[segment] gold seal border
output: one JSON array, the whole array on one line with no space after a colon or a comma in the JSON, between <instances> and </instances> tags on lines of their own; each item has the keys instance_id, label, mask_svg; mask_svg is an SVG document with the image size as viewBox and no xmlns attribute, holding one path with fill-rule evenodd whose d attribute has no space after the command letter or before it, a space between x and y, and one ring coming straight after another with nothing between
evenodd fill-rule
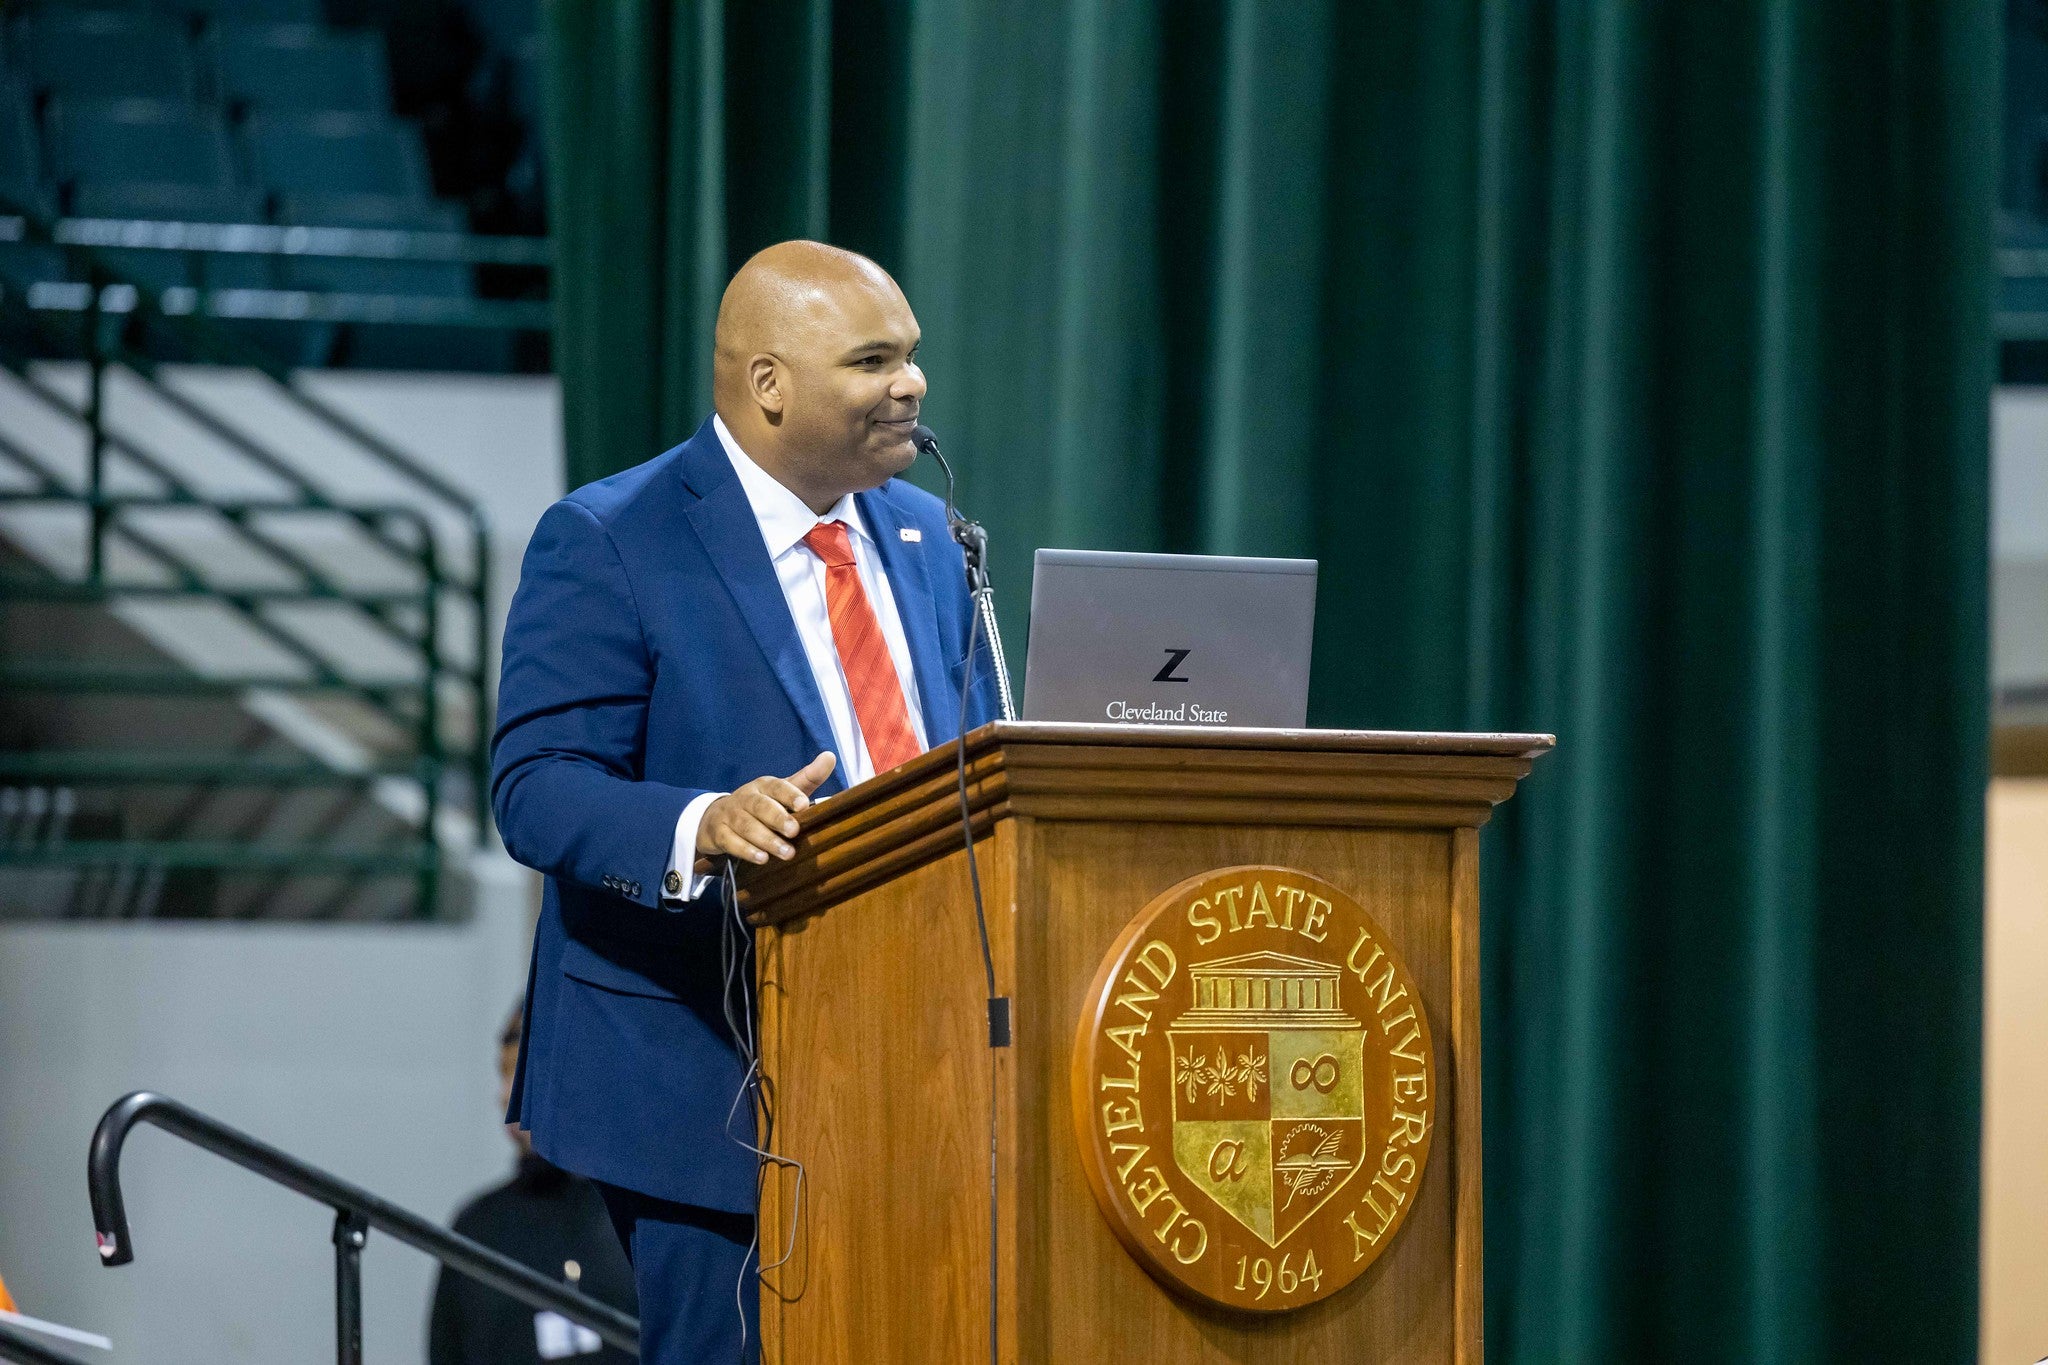
<instances>
[{"instance_id":1,"label":"gold seal border","mask_svg":"<svg viewBox=\"0 0 2048 1365\"><path fill-rule=\"evenodd\" d=\"M1419 985L1382 924L1356 896L1328 880L1298 868L1272 864L1237 864L1211 868L1184 878L1148 900L1123 927L1101 957L1080 1011L1069 1069L1069 1099L1079 1162L1105 1222L1133 1259L1152 1278L1173 1293L1225 1311L1267 1317L1304 1310L1343 1292L1371 1269L1398 1238L1426 1178L1438 1128L1440 1086L1434 1037ZM1372 1254L1348 1268L1342 1280L1309 1300L1270 1307L1218 1298L1173 1273L1139 1235L1131 1217L1106 1179L1105 1160L1097 1151L1093 1124L1093 1046L1112 998L1106 988L1138 938L1177 900L1203 883L1235 874L1275 874L1300 879L1342 895L1384 947L1399 976L1413 991L1426 1061L1430 1116L1428 1129L1415 1154L1417 1166L1409 1198L1403 1199L1379 1234Z\"/></svg>"}]
</instances>

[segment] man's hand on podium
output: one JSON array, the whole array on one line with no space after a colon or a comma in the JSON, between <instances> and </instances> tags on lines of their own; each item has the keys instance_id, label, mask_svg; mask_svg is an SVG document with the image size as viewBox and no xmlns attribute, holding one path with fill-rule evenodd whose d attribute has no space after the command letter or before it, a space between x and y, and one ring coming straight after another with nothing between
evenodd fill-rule
<instances>
[{"instance_id":1,"label":"man's hand on podium","mask_svg":"<svg viewBox=\"0 0 2048 1365\"><path fill-rule=\"evenodd\" d=\"M697 830L696 852L706 855L724 854L757 864L766 863L771 855L786 861L794 856L794 847L786 840L795 838L799 827L792 815L810 805L810 794L834 771L837 756L825 750L788 779L763 775L708 805Z\"/></svg>"}]
</instances>

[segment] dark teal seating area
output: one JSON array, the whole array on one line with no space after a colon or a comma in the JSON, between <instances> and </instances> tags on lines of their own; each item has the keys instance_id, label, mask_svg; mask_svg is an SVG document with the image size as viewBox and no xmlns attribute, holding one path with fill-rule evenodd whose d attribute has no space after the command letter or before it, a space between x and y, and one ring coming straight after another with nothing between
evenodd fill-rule
<instances>
[{"instance_id":1,"label":"dark teal seating area","mask_svg":"<svg viewBox=\"0 0 2048 1365\"><path fill-rule=\"evenodd\" d=\"M332 193L383 196L403 202L421 202L429 198L426 166L416 130L377 113L323 111L300 113L253 112L242 125L241 140L250 179L278 194Z\"/></svg>"},{"instance_id":2,"label":"dark teal seating area","mask_svg":"<svg viewBox=\"0 0 2048 1365\"><path fill-rule=\"evenodd\" d=\"M7 22L0 40L0 184L28 190L74 214L72 194L121 187L125 203L201 206L207 219L256 196L266 216L279 195L375 194L406 210L431 201L430 175L417 129L392 115L383 38L376 32L328 29L317 22L317 7L268 0L195 0L178 8L34 6Z\"/></svg>"},{"instance_id":3,"label":"dark teal seating area","mask_svg":"<svg viewBox=\"0 0 2048 1365\"><path fill-rule=\"evenodd\" d=\"M46 107L47 176L60 196L81 185L176 185L220 190L233 186L237 179L226 125L215 109L158 99L132 98L109 100L53 97Z\"/></svg>"},{"instance_id":4,"label":"dark teal seating area","mask_svg":"<svg viewBox=\"0 0 2048 1365\"><path fill-rule=\"evenodd\" d=\"M268 110L342 110L379 114L392 106L385 52L373 34L330 30L313 25L236 23L216 25L202 46L221 102L229 107Z\"/></svg>"},{"instance_id":5,"label":"dark teal seating area","mask_svg":"<svg viewBox=\"0 0 2048 1365\"><path fill-rule=\"evenodd\" d=\"M433 170L418 125L394 114L391 71L382 30L328 25L317 0L167 0L79 3L38 2L0 8L0 211L40 218L328 227L462 234L471 229L462 203L435 198ZM473 267L460 261L136 249L96 246L96 268L157 294L180 287L465 300L478 296ZM230 323L228 328L296 366L342 363L409 368L508 368L510 337L477 327L320 321L265 317ZM26 299L34 285L82 282L81 257L37 241L0 241L0 288Z\"/></svg>"},{"instance_id":6,"label":"dark teal seating area","mask_svg":"<svg viewBox=\"0 0 2048 1365\"><path fill-rule=\"evenodd\" d=\"M188 102L201 92L186 24L179 16L138 10L87 10L41 6L12 21L6 40L12 64L39 92L60 100L92 100L137 98Z\"/></svg>"}]
</instances>

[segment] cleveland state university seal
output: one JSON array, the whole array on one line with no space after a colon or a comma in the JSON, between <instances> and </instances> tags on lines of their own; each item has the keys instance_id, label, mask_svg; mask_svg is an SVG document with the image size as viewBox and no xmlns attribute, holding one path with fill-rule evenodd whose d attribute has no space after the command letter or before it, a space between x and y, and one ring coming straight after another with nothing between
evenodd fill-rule
<instances>
[{"instance_id":1,"label":"cleveland state university seal","mask_svg":"<svg viewBox=\"0 0 2048 1365\"><path fill-rule=\"evenodd\" d=\"M1170 1287L1230 1308L1269 1313L1299 1308L1337 1292L1361 1274L1398 1234L1426 1168L1435 1125L1436 1076L1430 1030L1419 992L1382 928L1340 889L1308 874L1280 867L1240 866L1203 874L1174 886L1147 905L1112 945L1083 1004L1071 1076L1073 1107L1083 1166L1111 1227L1139 1262Z\"/></svg>"}]
</instances>

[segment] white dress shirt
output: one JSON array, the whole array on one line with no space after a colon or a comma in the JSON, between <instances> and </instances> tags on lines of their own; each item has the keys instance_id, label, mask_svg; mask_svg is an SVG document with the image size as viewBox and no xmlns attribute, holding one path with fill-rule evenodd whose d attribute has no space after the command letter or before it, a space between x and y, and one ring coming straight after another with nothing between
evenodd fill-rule
<instances>
[{"instance_id":1,"label":"white dress shirt","mask_svg":"<svg viewBox=\"0 0 2048 1365\"><path fill-rule=\"evenodd\" d=\"M878 550L850 493L821 516L754 462L740 447L721 418L714 416L713 426L751 506L826 711L840 774L848 787L873 775L874 769L855 715L850 690L831 628L826 591L826 564L802 540L817 523L844 521L864 592L878 619L904 695L909 720L921 751L929 747L908 642ZM711 879L692 875L697 835L706 808L725 793L702 793L684 809L677 823L668 869L682 875L683 895L666 899L695 899Z\"/></svg>"}]
</instances>

